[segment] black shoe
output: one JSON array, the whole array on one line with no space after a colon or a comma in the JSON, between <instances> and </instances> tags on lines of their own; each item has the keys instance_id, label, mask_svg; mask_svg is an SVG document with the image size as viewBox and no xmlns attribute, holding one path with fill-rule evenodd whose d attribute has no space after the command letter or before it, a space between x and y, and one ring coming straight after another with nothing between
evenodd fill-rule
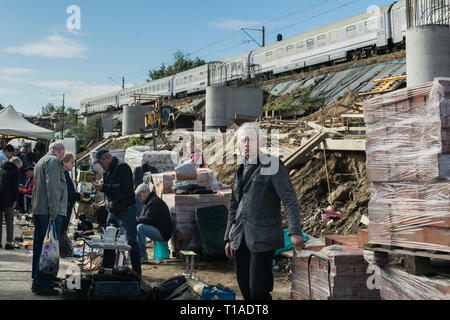
<instances>
[{"instance_id":1,"label":"black shoe","mask_svg":"<svg viewBox=\"0 0 450 320\"><path fill-rule=\"evenodd\" d=\"M51 287L40 287L36 285L33 282L32 288L32 292L36 294L36 295L47 296L55 296L59 294L59 291Z\"/></svg>"},{"instance_id":2,"label":"black shoe","mask_svg":"<svg viewBox=\"0 0 450 320\"><path fill-rule=\"evenodd\" d=\"M5 245L5 250L13 250L16 248L14 246L8 243Z\"/></svg>"},{"instance_id":3,"label":"black shoe","mask_svg":"<svg viewBox=\"0 0 450 320\"><path fill-rule=\"evenodd\" d=\"M0 248L2 248L2 244L0 242Z\"/></svg>"}]
</instances>

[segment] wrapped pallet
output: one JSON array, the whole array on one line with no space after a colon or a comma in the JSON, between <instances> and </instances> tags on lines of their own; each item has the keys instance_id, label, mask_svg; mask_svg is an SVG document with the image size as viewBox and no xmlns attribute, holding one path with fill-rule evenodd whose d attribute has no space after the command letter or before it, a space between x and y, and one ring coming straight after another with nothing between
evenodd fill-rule
<instances>
[{"instance_id":1,"label":"wrapped pallet","mask_svg":"<svg viewBox=\"0 0 450 320\"><path fill-rule=\"evenodd\" d=\"M369 288L367 284L368 276L367 270L369 266L363 256L363 250L357 248L339 245L332 245L325 247L317 252L306 250L302 250L293 256L291 282L292 282L291 297L294 300L328 300L380 300L380 291L375 288ZM330 263L330 273L328 278L328 262L314 257L311 259L310 268L311 290L311 298L308 276L308 261L311 254L315 254L329 261Z\"/></svg>"},{"instance_id":2,"label":"wrapped pallet","mask_svg":"<svg viewBox=\"0 0 450 320\"><path fill-rule=\"evenodd\" d=\"M369 206L369 243L401 246L406 248L421 249L429 249L450 252L450 78L438 78L431 82L412 88L403 89L364 102L364 115L366 123L366 134L367 172L372 184L372 194Z\"/></svg>"},{"instance_id":3,"label":"wrapped pallet","mask_svg":"<svg viewBox=\"0 0 450 320\"><path fill-rule=\"evenodd\" d=\"M197 169L196 179L191 181L194 182L200 186L202 186L214 191L222 189L222 185L217 179L214 174L213 170L204 168ZM177 181L177 174L174 170L169 172L165 172L156 174L152 174L153 183L160 183L163 187L163 193L165 194L173 192L174 181Z\"/></svg>"},{"instance_id":4,"label":"wrapped pallet","mask_svg":"<svg viewBox=\"0 0 450 320\"><path fill-rule=\"evenodd\" d=\"M221 190L214 194L184 195L164 194L162 198L169 207L173 221L175 225L176 231L170 242L171 251L186 250L200 250L202 245L200 240L195 222L195 211L200 208L204 208L222 205L224 205L229 209L231 201L231 190Z\"/></svg>"},{"instance_id":5,"label":"wrapped pallet","mask_svg":"<svg viewBox=\"0 0 450 320\"><path fill-rule=\"evenodd\" d=\"M155 168L160 172L173 171L178 162L178 156L176 152L168 151L151 151L150 147L142 146L137 146L126 149L124 160L131 168L134 172L134 169L141 166L146 163Z\"/></svg>"}]
</instances>

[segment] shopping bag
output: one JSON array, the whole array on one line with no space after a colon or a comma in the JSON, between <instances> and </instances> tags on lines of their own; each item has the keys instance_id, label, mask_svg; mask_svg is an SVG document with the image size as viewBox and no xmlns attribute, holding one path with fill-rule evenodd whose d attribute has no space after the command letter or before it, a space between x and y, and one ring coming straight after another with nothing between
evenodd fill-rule
<instances>
[{"instance_id":1,"label":"shopping bag","mask_svg":"<svg viewBox=\"0 0 450 320\"><path fill-rule=\"evenodd\" d=\"M57 239L56 241L55 232L56 232L54 222L50 222L47 231L46 236L45 236L41 253L39 265L39 270L45 274L52 275L56 276L58 272L59 268L59 245Z\"/></svg>"}]
</instances>

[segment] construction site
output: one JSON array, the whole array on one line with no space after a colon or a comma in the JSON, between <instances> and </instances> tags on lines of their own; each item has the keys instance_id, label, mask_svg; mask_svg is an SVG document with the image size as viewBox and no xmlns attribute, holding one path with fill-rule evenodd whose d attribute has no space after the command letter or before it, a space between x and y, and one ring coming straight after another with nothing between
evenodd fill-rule
<instances>
[{"instance_id":1,"label":"construction site","mask_svg":"<svg viewBox=\"0 0 450 320\"><path fill-rule=\"evenodd\" d=\"M89 104L80 110L79 118L84 124L93 123L97 129L97 137L77 152L73 177L76 184L91 188L93 198L77 202L68 235L78 255L63 259L68 265L75 261L85 274L98 272L107 259L106 254L95 250L90 241L103 235L95 207L100 193L90 186L103 178L95 160L98 152L107 150L122 163L128 164L133 171L147 163L156 170L144 176L144 181L152 181L156 194L168 205L175 230L167 243L147 242L148 263L142 263L142 288L150 290L171 277L181 274L185 276L194 300L204 300L206 288L221 288L234 292L236 301L245 299L237 282L235 261L225 258L224 233L234 191L235 174L239 167L240 150L235 146L237 129L248 123L256 125L265 133L266 144L260 149L279 158L288 174L298 199L305 250L295 250L286 231L290 227L285 207L281 206L282 224L285 235L285 247L278 250L273 259L274 286L271 295L273 300L450 300L450 294L450 19L448 3L444 1L437 19L433 13L426 21L417 19L415 1L407 1L405 48L396 48L376 54L357 53L344 61L322 63L289 72L253 75L244 80L232 79L214 83L210 64L207 70L208 84L204 90L185 95L174 95L133 92L127 105L113 105L101 110L89 112ZM188 142L195 141L195 149L202 153L204 165L192 174L177 172ZM201 228L200 212L209 207L212 218L210 233ZM190 194L176 192L189 184L195 184L211 192ZM130 266L125 250L117 249L119 256L114 263ZM76 291L64 290L66 299L77 299L81 297ZM88 231L80 227L80 215L92 223ZM31 233L29 224L22 228L22 243ZM211 253L213 245L218 245L221 254ZM219 207L226 208L224 215L219 215Z\"/></svg>"}]
</instances>

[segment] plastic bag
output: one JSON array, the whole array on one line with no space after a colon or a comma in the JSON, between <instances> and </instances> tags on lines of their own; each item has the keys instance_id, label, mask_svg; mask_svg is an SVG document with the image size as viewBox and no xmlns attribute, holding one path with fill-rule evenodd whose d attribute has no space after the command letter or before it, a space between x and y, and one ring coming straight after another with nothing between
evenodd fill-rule
<instances>
[{"instance_id":1,"label":"plastic bag","mask_svg":"<svg viewBox=\"0 0 450 320\"><path fill-rule=\"evenodd\" d=\"M50 222L48 228L43 244L40 259L39 266L39 270L45 274L52 275L56 276L58 272L59 268L59 244L55 236L55 229L54 222Z\"/></svg>"}]
</instances>

